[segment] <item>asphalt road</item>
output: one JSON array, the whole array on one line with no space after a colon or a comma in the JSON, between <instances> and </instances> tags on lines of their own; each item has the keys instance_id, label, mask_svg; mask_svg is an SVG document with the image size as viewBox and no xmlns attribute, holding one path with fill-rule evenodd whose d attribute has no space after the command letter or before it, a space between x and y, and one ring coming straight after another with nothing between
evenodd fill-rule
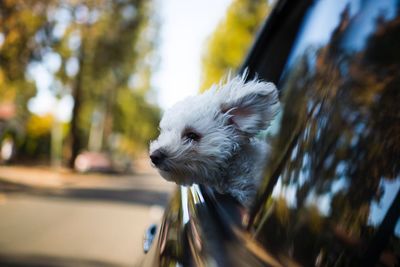
<instances>
[{"instance_id":1,"label":"asphalt road","mask_svg":"<svg viewBox=\"0 0 400 267\"><path fill-rule=\"evenodd\" d=\"M138 175L131 177L117 178L113 177L89 178L80 184L68 182L55 187L47 187L15 183L9 180L0 180L0 266L6 265L21 266L132 266L142 254L142 240L144 231L150 224L159 222L165 205L174 186L164 181L156 175Z\"/></svg>"}]
</instances>

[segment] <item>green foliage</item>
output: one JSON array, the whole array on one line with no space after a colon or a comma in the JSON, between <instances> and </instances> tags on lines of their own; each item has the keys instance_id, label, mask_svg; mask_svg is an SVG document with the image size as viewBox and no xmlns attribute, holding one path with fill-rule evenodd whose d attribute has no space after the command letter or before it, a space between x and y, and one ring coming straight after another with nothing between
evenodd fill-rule
<instances>
[{"instance_id":1,"label":"green foliage","mask_svg":"<svg viewBox=\"0 0 400 267\"><path fill-rule=\"evenodd\" d=\"M0 44L0 103L15 103L17 108L17 118L24 123L28 117L26 103L34 94L34 87L33 83L25 78L25 70L36 49L41 45L34 41L35 34L43 27L46 21L44 10L46 8L44 3L39 1L28 1L8 0L0 2L0 33L2 41ZM34 9L37 12L30 12Z\"/></svg>"},{"instance_id":2,"label":"green foliage","mask_svg":"<svg viewBox=\"0 0 400 267\"><path fill-rule=\"evenodd\" d=\"M80 69L74 84L74 90L82 90L82 106L77 119L79 137L87 143L92 122L93 113L99 111L103 117L104 133L103 148L111 149L107 138L116 132L123 137L131 140L132 146L131 150L142 148L147 145L149 137L155 134L159 111L146 102L146 95L150 89L151 70L156 66L149 59L154 59L154 48L156 44L156 36L148 33L156 29L156 20L151 16L152 10L151 2L145 1L131 1L119 2L115 1L106 5L97 5L89 8L89 12L96 12L100 14L96 23L74 26L75 31L70 30L71 34L79 30L81 34L81 45L77 51L73 51L80 59ZM123 123L136 124L132 127L121 127ZM149 120L147 113L156 116L156 120ZM134 121L129 121L124 118L130 117L138 118ZM126 95L124 101L120 101L120 94ZM134 114L140 110L141 114ZM147 133L146 137L143 132Z\"/></svg>"},{"instance_id":3,"label":"green foliage","mask_svg":"<svg viewBox=\"0 0 400 267\"><path fill-rule=\"evenodd\" d=\"M117 109L114 115L115 125L114 123L115 132L125 133L121 139L120 150L122 150L128 154L133 154L138 151L141 151L148 146L149 141L156 138L157 132L156 126L160 118L158 107L147 105L143 96L136 94L129 88L125 88L118 91L116 99Z\"/></svg>"},{"instance_id":4,"label":"green foliage","mask_svg":"<svg viewBox=\"0 0 400 267\"><path fill-rule=\"evenodd\" d=\"M50 114L48 114L44 116L31 115L27 123L26 128L28 135L32 136L33 137L38 137L48 135L50 135L51 129L54 121L54 117Z\"/></svg>"},{"instance_id":5,"label":"green foliage","mask_svg":"<svg viewBox=\"0 0 400 267\"><path fill-rule=\"evenodd\" d=\"M217 83L229 70L233 71L239 67L243 60L251 44L260 25L264 20L269 10L268 1L262 0L234 0L228 10L225 18L218 26L209 40L207 46L202 62L202 78L200 90L203 91L209 88L212 84Z\"/></svg>"},{"instance_id":6,"label":"green foliage","mask_svg":"<svg viewBox=\"0 0 400 267\"><path fill-rule=\"evenodd\" d=\"M25 153L35 151L35 144L40 138L49 137L50 130L43 131L46 119L29 115L26 102L35 94L34 82L28 79L27 70L32 63L46 66L46 55L55 54L61 59L60 66L51 72L53 76L52 87L54 96L59 98L65 95L73 95L75 102L70 135L65 144L70 144L69 139L79 139L79 150L87 148L94 114L99 111L102 130L104 132L101 149L110 150L109 137L116 134L128 142L124 142L124 151L133 154L147 146L148 140L156 135L159 110L147 102L147 96L151 90L151 74L156 66L154 49L157 44L158 24L152 1L138 0L114 1L99 0L73 1L40 0L36 1L7 0L0 2L0 102L14 102L18 110L18 119L27 134L26 141L29 145L23 145L20 152Z\"/></svg>"},{"instance_id":7,"label":"green foliage","mask_svg":"<svg viewBox=\"0 0 400 267\"><path fill-rule=\"evenodd\" d=\"M25 139L23 143L24 155L27 157L37 157L44 156L48 155L48 151L50 150L50 146L51 132L54 121L54 117L50 114L42 116L32 115L28 118L26 125L26 135Z\"/></svg>"}]
</instances>

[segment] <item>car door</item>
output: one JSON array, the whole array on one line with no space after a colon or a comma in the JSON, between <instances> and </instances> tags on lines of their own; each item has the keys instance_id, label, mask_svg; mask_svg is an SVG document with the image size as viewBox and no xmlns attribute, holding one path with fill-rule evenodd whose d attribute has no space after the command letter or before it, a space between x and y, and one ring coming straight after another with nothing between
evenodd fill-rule
<instances>
[{"instance_id":1,"label":"car door","mask_svg":"<svg viewBox=\"0 0 400 267\"><path fill-rule=\"evenodd\" d=\"M245 65L259 74L263 78L277 82L281 92L282 110L267 135L272 145L272 153L266 167L264 183L259 191L258 199L250 216L248 228L254 238L280 259L283 265L316 266L398 266L400 254L400 192L400 37L400 6L398 1L344 1L323 0L292 3L281 1L280 8L288 11L276 21L289 20L280 24L265 30L263 44L259 41L253 48L259 52L250 54ZM289 7L297 4L297 8Z\"/></svg>"}]
</instances>

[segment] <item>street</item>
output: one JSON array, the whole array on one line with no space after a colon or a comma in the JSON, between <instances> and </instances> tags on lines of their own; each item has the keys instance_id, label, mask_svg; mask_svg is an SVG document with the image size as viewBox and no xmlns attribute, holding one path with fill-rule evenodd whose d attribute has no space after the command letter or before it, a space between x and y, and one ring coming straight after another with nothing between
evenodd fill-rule
<instances>
[{"instance_id":1,"label":"street","mask_svg":"<svg viewBox=\"0 0 400 267\"><path fill-rule=\"evenodd\" d=\"M26 168L0 167L0 265L5 264L15 266L132 266L143 253L142 248L143 234L149 225L160 221L164 206L168 201L169 195L175 187L170 183L166 182L153 172L143 173L127 176L103 175L85 175L70 173L55 173L47 169L38 170Z\"/></svg>"}]
</instances>

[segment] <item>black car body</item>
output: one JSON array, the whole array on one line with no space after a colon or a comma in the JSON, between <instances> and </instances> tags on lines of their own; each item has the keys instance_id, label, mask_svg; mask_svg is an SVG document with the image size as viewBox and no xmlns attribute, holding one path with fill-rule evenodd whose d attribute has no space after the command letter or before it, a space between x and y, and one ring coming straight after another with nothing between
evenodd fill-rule
<instances>
[{"instance_id":1,"label":"black car body","mask_svg":"<svg viewBox=\"0 0 400 267\"><path fill-rule=\"evenodd\" d=\"M180 187L173 196L149 252L138 265L143 266L400 266L400 191L400 0L369 0L349 1L345 0L295 1L284 0L278 2L261 31L242 67L250 70L250 79L256 72L261 79L275 82L280 90L282 110L266 135L273 148L265 169L265 177L253 209L247 212L229 196L220 195L203 186Z\"/></svg>"}]
</instances>

